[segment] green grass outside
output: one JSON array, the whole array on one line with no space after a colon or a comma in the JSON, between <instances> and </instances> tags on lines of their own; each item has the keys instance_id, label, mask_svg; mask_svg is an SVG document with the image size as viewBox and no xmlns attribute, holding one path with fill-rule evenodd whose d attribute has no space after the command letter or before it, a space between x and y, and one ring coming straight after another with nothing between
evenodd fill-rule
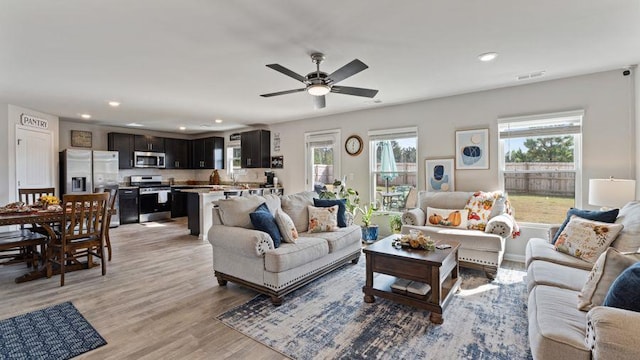
<instances>
[{"instance_id":1,"label":"green grass outside","mask_svg":"<svg viewBox=\"0 0 640 360\"><path fill-rule=\"evenodd\" d=\"M574 207L574 198L564 197L545 196L518 194L509 193L509 199L515 211L515 216L518 222L525 222L549 224L555 224L564 222L568 208Z\"/></svg>"}]
</instances>

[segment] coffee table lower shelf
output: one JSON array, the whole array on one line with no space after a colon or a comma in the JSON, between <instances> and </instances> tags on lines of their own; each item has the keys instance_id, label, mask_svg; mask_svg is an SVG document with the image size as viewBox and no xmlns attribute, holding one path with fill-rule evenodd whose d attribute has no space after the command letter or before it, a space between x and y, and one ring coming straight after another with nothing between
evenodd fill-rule
<instances>
[{"instance_id":1,"label":"coffee table lower shelf","mask_svg":"<svg viewBox=\"0 0 640 360\"><path fill-rule=\"evenodd\" d=\"M454 279L449 275L442 283L442 288L441 293L442 299L440 303L432 299L433 290L424 296L415 295L407 295L391 291L391 285L396 281L396 277L383 274L376 274L373 287L363 286L364 300L367 304L375 301L375 296L387 299L402 304L429 311L431 312L430 321L436 324L441 324L443 321L442 315L444 309L451 300L453 296L460 286L461 280L460 276Z\"/></svg>"}]
</instances>

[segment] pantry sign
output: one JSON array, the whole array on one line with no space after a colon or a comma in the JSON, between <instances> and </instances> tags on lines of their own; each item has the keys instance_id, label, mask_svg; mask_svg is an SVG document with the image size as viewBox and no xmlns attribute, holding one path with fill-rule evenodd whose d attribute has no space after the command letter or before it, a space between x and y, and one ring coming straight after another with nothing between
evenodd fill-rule
<instances>
[{"instance_id":1,"label":"pantry sign","mask_svg":"<svg viewBox=\"0 0 640 360\"><path fill-rule=\"evenodd\" d=\"M21 125L33 127L43 129L48 129L48 120L44 119L37 118L33 116L25 114L21 114L20 121Z\"/></svg>"}]
</instances>

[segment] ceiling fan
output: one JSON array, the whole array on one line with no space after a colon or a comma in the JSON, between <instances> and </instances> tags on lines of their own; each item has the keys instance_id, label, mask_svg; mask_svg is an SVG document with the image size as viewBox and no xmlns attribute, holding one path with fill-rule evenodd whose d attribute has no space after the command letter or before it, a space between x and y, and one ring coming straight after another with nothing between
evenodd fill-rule
<instances>
[{"instance_id":1,"label":"ceiling fan","mask_svg":"<svg viewBox=\"0 0 640 360\"><path fill-rule=\"evenodd\" d=\"M268 64L266 66L303 83L307 86L302 88L271 93L260 95L263 97L270 97L306 91L313 96L314 104L316 109L324 108L326 105L325 95L330 92L333 93L358 96L372 98L379 92L377 90L362 88L342 86L336 86L335 84L368 68L368 66L361 61L356 59L330 74L320 71L320 64L325 58L324 54L320 53L313 53L311 56L312 62L316 64L316 71L310 73L305 76L300 75L278 64Z\"/></svg>"}]
</instances>

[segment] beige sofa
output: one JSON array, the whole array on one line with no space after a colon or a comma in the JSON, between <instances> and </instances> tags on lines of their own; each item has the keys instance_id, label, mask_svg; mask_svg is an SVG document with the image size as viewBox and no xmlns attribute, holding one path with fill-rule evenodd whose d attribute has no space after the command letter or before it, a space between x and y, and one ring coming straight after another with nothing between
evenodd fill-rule
<instances>
[{"instance_id":1,"label":"beige sofa","mask_svg":"<svg viewBox=\"0 0 640 360\"><path fill-rule=\"evenodd\" d=\"M461 266L483 270L488 278L494 279L504 256L505 246L505 240L512 236L514 225L513 218L506 216L500 211L488 222L485 231L432 226L427 224L427 208L448 209L463 209L474 192L435 192L419 191L418 196L418 207L404 212L402 216L402 233L406 234L412 229L417 229L428 235L432 236L436 239L444 237L460 242L459 261Z\"/></svg>"},{"instance_id":2,"label":"beige sofa","mask_svg":"<svg viewBox=\"0 0 640 360\"><path fill-rule=\"evenodd\" d=\"M332 232L308 233L308 218L307 205L313 205L314 192L305 192L281 197L274 195L258 196L254 195L238 197L218 201L213 213L213 224L208 232L208 241L212 244L213 258L213 268L219 284L223 286L229 281L240 284L270 296L273 305L281 305L284 295L343 265L348 262L357 263L361 252L361 231L359 226L350 225ZM291 217L300 236L296 243L282 243L278 248L274 247L273 240L267 233L253 229L248 214L265 201L272 214L280 208Z\"/></svg>"},{"instance_id":3,"label":"beige sofa","mask_svg":"<svg viewBox=\"0 0 640 360\"><path fill-rule=\"evenodd\" d=\"M640 359L640 347L638 343L638 337L640 333L640 313L621 309L602 306L594 306L588 311L578 310L578 297L589 277L593 264L557 251L550 242L558 228L551 227L548 239L533 238L528 241L526 252L527 277L529 296L528 304L529 336L533 358L537 360L556 359ZM635 252L640 250L640 202L631 202L621 209L616 222L625 226L611 246L622 252ZM600 280L599 285L603 283L609 285L608 281ZM608 291L608 287L600 290Z\"/></svg>"}]
</instances>

